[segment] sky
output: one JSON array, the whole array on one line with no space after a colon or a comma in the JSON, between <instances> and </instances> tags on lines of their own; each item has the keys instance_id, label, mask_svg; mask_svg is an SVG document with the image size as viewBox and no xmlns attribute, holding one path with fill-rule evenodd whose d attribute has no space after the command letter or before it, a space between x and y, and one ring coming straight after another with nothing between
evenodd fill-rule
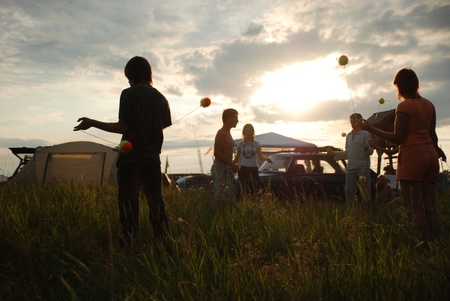
<instances>
[{"instance_id":1,"label":"sky","mask_svg":"<svg viewBox=\"0 0 450 301\"><path fill-rule=\"evenodd\" d=\"M241 138L243 124L253 123L257 134L272 132L324 146L345 147L341 133L350 131L348 115L359 111L366 119L377 112L394 109L398 103L392 80L397 71L405 67L411 67L419 77L421 95L431 100L436 107L439 144L450 157L450 0L355 1L351 0L316 1L216 0L119 1L63 0L2 0L0 5L0 174L12 175L19 161L8 148L47 146L73 141L91 141L114 147L120 142L120 136L95 129L73 132L77 119L83 116L109 122L117 122L120 92L129 85L122 71L128 60L136 55L148 58L153 70L153 84L169 101L174 125L164 130L165 140L161 156L163 163L168 158L170 172L209 172L213 155L207 151L213 145L216 132L222 125L221 114L226 107L239 110L239 123L231 132L234 138ZM209 108L200 107L200 99L207 96L213 101ZM340 66L337 59L343 54L349 57L348 65ZM387 100L382 106L378 102L380 96ZM448 163L441 166L448 170Z\"/></svg>"}]
</instances>

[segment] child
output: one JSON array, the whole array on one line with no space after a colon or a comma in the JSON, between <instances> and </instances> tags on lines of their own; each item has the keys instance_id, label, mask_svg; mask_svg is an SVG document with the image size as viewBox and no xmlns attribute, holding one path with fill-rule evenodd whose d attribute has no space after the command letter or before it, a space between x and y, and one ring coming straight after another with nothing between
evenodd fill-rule
<instances>
[{"instance_id":1,"label":"child","mask_svg":"<svg viewBox=\"0 0 450 301\"><path fill-rule=\"evenodd\" d=\"M377 179L376 184L376 200L377 204L385 204L389 203L392 199L393 193L389 180L383 175L379 175Z\"/></svg>"}]
</instances>

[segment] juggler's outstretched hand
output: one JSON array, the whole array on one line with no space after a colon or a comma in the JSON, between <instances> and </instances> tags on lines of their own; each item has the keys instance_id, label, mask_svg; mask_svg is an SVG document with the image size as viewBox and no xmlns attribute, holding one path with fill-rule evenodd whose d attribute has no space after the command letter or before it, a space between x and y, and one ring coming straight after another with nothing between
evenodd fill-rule
<instances>
[{"instance_id":1,"label":"juggler's outstretched hand","mask_svg":"<svg viewBox=\"0 0 450 301\"><path fill-rule=\"evenodd\" d=\"M357 121L357 123L361 128L361 129L365 130L369 130L369 132L372 128L372 127L368 121L364 119L361 119Z\"/></svg>"},{"instance_id":2,"label":"juggler's outstretched hand","mask_svg":"<svg viewBox=\"0 0 450 301\"><path fill-rule=\"evenodd\" d=\"M92 120L86 117L82 117L78 119L77 122L81 122L80 124L74 127L73 131L85 130L89 129L92 125Z\"/></svg>"}]
</instances>

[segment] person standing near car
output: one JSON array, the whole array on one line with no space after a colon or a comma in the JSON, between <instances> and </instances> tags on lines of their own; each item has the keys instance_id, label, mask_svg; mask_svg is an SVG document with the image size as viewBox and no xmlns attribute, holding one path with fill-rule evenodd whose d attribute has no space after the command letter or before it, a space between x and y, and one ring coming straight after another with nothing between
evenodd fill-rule
<instances>
[{"instance_id":1,"label":"person standing near car","mask_svg":"<svg viewBox=\"0 0 450 301\"><path fill-rule=\"evenodd\" d=\"M235 128L238 122L238 112L234 109L230 108L223 111L222 115L223 127L216 133L214 145L214 161L211 170L214 188L214 198L217 203L220 203L224 201L232 201L235 197L235 190L234 175L238 170L238 166L233 160L234 141L230 133L231 128Z\"/></svg>"},{"instance_id":2,"label":"person standing near car","mask_svg":"<svg viewBox=\"0 0 450 301\"><path fill-rule=\"evenodd\" d=\"M347 165L345 190L346 204L351 207L354 207L356 195L358 187L360 191L360 198L357 202L370 202L371 198L371 187L370 164L370 156L373 154L374 150L370 145L371 136L369 132L361 129L359 121L362 119L362 115L358 113L354 113L349 117L352 129L346 136L345 151L338 151L328 150L328 154L333 156L337 159L348 159Z\"/></svg>"},{"instance_id":3,"label":"person standing near car","mask_svg":"<svg viewBox=\"0 0 450 301\"><path fill-rule=\"evenodd\" d=\"M145 58L137 56L130 59L123 70L128 79L130 87L123 90L120 97L119 122L104 122L84 117L78 118L79 125L74 127L74 131L83 130L95 127L105 131L122 134L122 139L131 142L132 148L130 152L120 152L116 163L117 169L119 217L122 227L122 234L119 241L122 247L130 245L132 239L136 237L139 229L139 193L142 188L150 208L150 221L152 225L155 239L162 240L167 234L169 225L165 210L165 206L162 194L162 186L160 155L163 139L163 129L172 124L169 104L165 97L152 86L152 72L150 64Z\"/></svg>"},{"instance_id":4,"label":"person standing near car","mask_svg":"<svg viewBox=\"0 0 450 301\"><path fill-rule=\"evenodd\" d=\"M259 185L259 176L257 159L271 163L273 163L271 159L263 155L261 149L261 143L255 139L255 131L252 124L247 124L243 126L242 135L243 139L237 144L237 152L234 161L235 163L239 163L239 168L238 175L239 183L244 194L253 194L258 191Z\"/></svg>"},{"instance_id":5,"label":"person standing near car","mask_svg":"<svg viewBox=\"0 0 450 301\"><path fill-rule=\"evenodd\" d=\"M422 234L424 239L435 237L439 235L441 228L439 219L436 210L435 188L439 172L439 158L445 161L446 157L443 151L438 146L438 138L435 130L436 124L436 113L433 103L419 94L419 81L415 72L409 68L403 68L395 75L393 83L397 87L399 103L396 109L396 115L394 125L394 132L387 132L371 126L366 120L360 120L361 127L379 137L395 144L399 145L399 151L397 169L397 178L400 182L402 195L415 228Z\"/></svg>"}]
</instances>

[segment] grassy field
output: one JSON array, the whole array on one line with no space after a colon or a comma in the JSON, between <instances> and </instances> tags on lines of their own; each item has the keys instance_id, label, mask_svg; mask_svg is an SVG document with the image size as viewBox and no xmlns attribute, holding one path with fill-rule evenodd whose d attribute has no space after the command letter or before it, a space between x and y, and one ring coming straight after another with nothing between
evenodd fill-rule
<instances>
[{"instance_id":1,"label":"grassy field","mask_svg":"<svg viewBox=\"0 0 450 301\"><path fill-rule=\"evenodd\" d=\"M0 300L450 300L450 192L438 195L438 208L443 228L443 237L431 242L422 242L406 216L401 199L384 206L348 210L344 205L330 202L290 201L251 199L221 207L215 205L210 195L193 191L185 193L168 189L164 192L170 223L171 253L167 253L163 247L153 243L146 204L141 202L141 231L137 242L128 250L121 250L118 243L119 226L116 193L115 188L78 187L69 185L40 187L29 189L8 184L0 188Z\"/></svg>"}]
</instances>

